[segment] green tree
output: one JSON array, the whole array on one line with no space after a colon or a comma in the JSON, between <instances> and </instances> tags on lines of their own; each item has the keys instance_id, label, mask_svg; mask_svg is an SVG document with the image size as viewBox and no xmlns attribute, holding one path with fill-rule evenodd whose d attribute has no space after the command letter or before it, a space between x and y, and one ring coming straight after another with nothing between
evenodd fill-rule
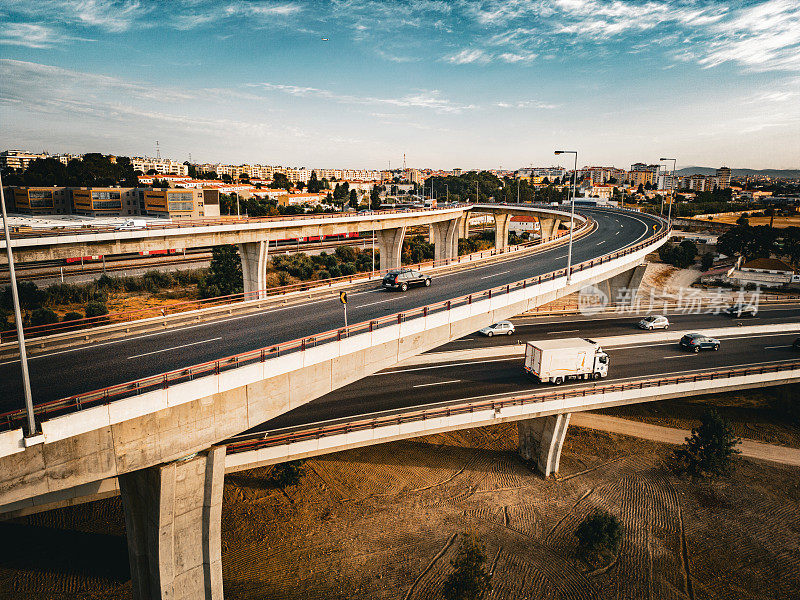
<instances>
[{"instance_id":1,"label":"green tree","mask_svg":"<svg viewBox=\"0 0 800 600\"><path fill-rule=\"evenodd\" d=\"M586 517L577 528L575 534L578 539L578 548L580 553L589 559L596 559L608 554L616 554L622 539L622 527L617 517L606 511L598 509Z\"/></svg>"},{"instance_id":2,"label":"green tree","mask_svg":"<svg viewBox=\"0 0 800 600\"><path fill-rule=\"evenodd\" d=\"M370 208L373 210L378 210L381 205L380 190L379 186L374 186L370 192Z\"/></svg>"},{"instance_id":3,"label":"green tree","mask_svg":"<svg viewBox=\"0 0 800 600\"><path fill-rule=\"evenodd\" d=\"M703 271L707 271L713 266L714 258L714 254L711 252L707 252L702 255L701 260L701 268Z\"/></svg>"},{"instance_id":4,"label":"green tree","mask_svg":"<svg viewBox=\"0 0 800 600\"><path fill-rule=\"evenodd\" d=\"M30 320L31 326L47 325L59 322L58 321L58 317L55 312L47 308L39 307L32 312Z\"/></svg>"},{"instance_id":5,"label":"green tree","mask_svg":"<svg viewBox=\"0 0 800 600\"><path fill-rule=\"evenodd\" d=\"M92 301L87 303L84 311L87 318L97 317L107 315L109 311L104 302Z\"/></svg>"},{"instance_id":6,"label":"green tree","mask_svg":"<svg viewBox=\"0 0 800 600\"><path fill-rule=\"evenodd\" d=\"M289 180L285 173L273 173L273 180L269 187L273 189L284 189L288 191L292 189L292 184Z\"/></svg>"},{"instance_id":7,"label":"green tree","mask_svg":"<svg viewBox=\"0 0 800 600\"><path fill-rule=\"evenodd\" d=\"M241 261L235 246L231 245L220 245L213 248L211 261L208 274L198 287L201 297L205 298L232 295L243 292L243 279Z\"/></svg>"},{"instance_id":8,"label":"green tree","mask_svg":"<svg viewBox=\"0 0 800 600\"><path fill-rule=\"evenodd\" d=\"M275 464L270 474L270 480L278 486L282 488L297 484L304 473L305 460L294 460Z\"/></svg>"},{"instance_id":9,"label":"green tree","mask_svg":"<svg viewBox=\"0 0 800 600\"><path fill-rule=\"evenodd\" d=\"M713 477L730 474L733 468L733 458L741 452L735 447L742 442L734 433L731 424L716 411L712 409L705 412L701 419L701 425L697 428L693 428L690 437L686 438L685 444L674 451L673 456L676 470L681 473L688 473L692 478Z\"/></svg>"},{"instance_id":10,"label":"green tree","mask_svg":"<svg viewBox=\"0 0 800 600\"><path fill-rule=\"evenodd\" d=\"M473 534L463 534L461 542L456 556L451 562L453 570L444 583L443 594L447 600L477 600L491 589L490 576L485 567L487 559L485 547Z\"/></svg>"},{"instance_id":11,"label":"green tree","mask_svg":"<svg viewBox=\"0 0 800 600\"><path fill-rule=\"evenodd\" d=\"M359 203L358 198L358 194L356 190L352 189L351 191L350 189L349 200L349 204L351 208L357 208Z\"/></svg>"},{"instance_id":12,"label":"green tree","mask_svg":"<svg viewBox=\"0 0 800 600\"><path fill-rule=\"evenodd\" d=\"M307 186L307 191L310 193L316 193L322 190L323 186L321 182L317 179L316 172L312 170L312 173L309 179Z\"/></svg>"}]
</instances>

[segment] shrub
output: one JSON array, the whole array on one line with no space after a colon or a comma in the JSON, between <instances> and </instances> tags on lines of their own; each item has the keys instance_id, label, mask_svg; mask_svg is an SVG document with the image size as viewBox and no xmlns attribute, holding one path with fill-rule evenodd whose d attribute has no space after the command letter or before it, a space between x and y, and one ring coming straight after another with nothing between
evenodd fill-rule
<instances>
[{"instance_id":1,"label":"shrub","mask_svg":"<svg viewBox=\"0 0 800 600\"><path fill-rule=\"evenodd\" d=\"M707 477L711 478L721 475L728 475L732 470L734 457L741 452L735 447L742 442L734 433L730 423L726 420L715 410L707 410L702 417L700 427L692 429L691 437L686 438L685 444L673 452L675 470L680 473L687 473L694 478Z\"/></svg>"},{"instance_id":2,"label":"shrub","mask_svg":"<svg viewBox=\"0 0 800 600\"><path fill-rule=\"evenodd\" d=\"M331 265L328 270L332 278L342 277L342 272L341 268L337 265Z\"/></svg>"},{"instance_id":3,"label":"shrub","mask_svg":"<svg viewBox=\"0 0 800 600\"><path fill-rule=\"evenodd\" d=\"M100 316L107 315L109 312L104 302L93 301L86 304L85 310L85 314L87 318L97 317Z\"/></svg>"},{"instance_id":4,"label":"shrub","mask_svg":"<svg viewBox=\"0 0 800 600\"><path fill-rule=\"evenodd\" d=\"M714 258L714 254L710 252L702 254L701 263L701 268L703 271L707 271L713 266Z\"/></svg>"},{"instance_id":5,"label":"shrub","mask_svg":"<svg viewBox=\"0 0 800 600\"><path fill-rule=\"evenodd\" d=\"M353 263L356 258L356 251L353 247L347 246L340 246L336 248L335 253L336 258L343 263Z\"/></svg>"},{"instance_id":6,"label":"shrub","mask_svg":"<svg viewBox=\"0 0 800 600\"><path fill-rule=\"evenodd\" d=\"M270 475L270 480L280 487L285 487L291 485L296 485L304 472L304 468L305 460L295 460L276 464L273 469Z\"/></svg>"},{"instance_id":7,"label":"shrub","mask_svg":"<svg viewBox=\"0 0 800 600\"><path fill-rule=\"evenodd\" d=\"M484 567L487 559L485 548L473 534L464 534L456 556L451 562L453 570L444 583L443 594L447 600L476 600L480 598L491 589L490 576Z\"/></svg>"},{"instance_id":8,"label":"shrub","mask_svg":"<svg viewBox=\"0 0 800 600\"><path fill-rule=\"evenodd\" d=\"M578 539L579 552L588 557L595 558L609 553L616 554L622 538L622 528L618 518L606 511L598 509L586 517L578 527L575 534Z\"/></svg>"},{"instance_id":9,"label":"shrub","mask_svg":"<svg viewBox=\"0 0 800 600\"><path fill-rule=\"evenodd\" d=\"M58 315L53 311L49 309L40 307L34 310L31 315L30 322L31 326L37 326L53 324L58 322Z\"/></svg>"},{"instance_id":10,"label":"shrub","mask_svg":"<svg viewBox=\"0 0 800 600\"><path fill-rule=\"evenodd\" d=\"M330 279L332 274L328 271L323 269L323 270L318 271L316 274L316 278L319 280L323 280Z\"/></svg>"},{"instance_id":11,"label":"shrub","mask_svg":"<svg viewBox=\"0 0 800 600\"><path fill-rule=\"evenodd\" d=\"M28 281L22 281L17 283L17 289L21 310L32 310L38 307L44 301L44 295L42 291L38 289L35 283ZM3 289L0 301L0 305L7 310L13 310L13 297L10 285L6 285Z\"/></svg>"},{"instance_id":12,"label":"shrub","mask_svg":"<svg viewBox=\"0 0 800 600\"><path fill-rule=\"evenodd\" d=\"M168 273L156 270L149 270L143 275L144 285L146 290L152 293L158 292L159 290L170 286L173 284L173 277Z\"/></svg>"},{"instance_id":13,"label":"shrub","mask_svg":"<svg viewBox=\"0 0 800 600\"><path fill-rule=\"evenodd\" d=\"M79 312L74 311L70 311L65 314L63 318L63 321L72 321L79 320L84 318L84 315Z\"/></svg>"},{"instance_id":14,"label":"shrub","mask_svg":"<svg viewBox=\"0 0 800 600\"><path fill-rule=\"evenodd\" d=\"M347 262L342 264L340 269L343 276L352 275L357 272L356 264L353 262Z\"/></svg>"},{"instance_id":15,"label":"shrub","mask_svg":"<svg viewBox=\"0 0 800 600\"><path fill-rule=\"evenodd\" d=\"M241 261L234 245L222 245L212 248L212 259L207 275L198 285L199 294L201 298L207 298L242 293L244 288Z\"/></svg>"}]
</instances>

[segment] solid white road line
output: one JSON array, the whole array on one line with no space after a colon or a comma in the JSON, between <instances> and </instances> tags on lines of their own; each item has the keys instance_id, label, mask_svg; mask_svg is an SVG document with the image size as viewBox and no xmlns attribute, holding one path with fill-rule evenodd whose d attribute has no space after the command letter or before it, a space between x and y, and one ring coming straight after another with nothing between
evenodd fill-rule
<instances>
[{"instance_id":1,"label":"solid white road line","mask_svg":"<svg viewBox=\"0 0 800 600\"><path fill-rule=\"evenodd\" d=\"M190 343L174 347L159 350L141 354L127 357L130 359L134 359L147 356L179 349L188 347L207 343L223 339L220 337L210 339L191 343Z\"/></svg>"},{"instance_id":2,"label":"solid white road line","mask_svg":"<svg viewBox=\"0 0 800 600\"><path fill-rule=\"evenodd\" d=\"M570 333L579 332L578 328L573 330L555 331L547 332L548 336L549 335L564 333Z\"/></svg>"},{"instance_id":3,"label":"solid white road line","mask_svg":"<svg viewBox=\"0 0 800 600\"><path fill-rule=\"evenodd\" d=\"M450 381L437 382L425 384L420 384L412 386L413 388L417 388L442 385L459 382L462 380L448 380Z\"/></svg>"},{"instance_id":4,"label":"solid white road line","mask_svg":"<svg viewBox=\"0 0 800 600\"><path fill-rule=\"evenodd\" d=\"M790 348L793 346L791 345L778 345L776 346L766 346L765 349L775 349Z\"/></svg>"}]
</instances>

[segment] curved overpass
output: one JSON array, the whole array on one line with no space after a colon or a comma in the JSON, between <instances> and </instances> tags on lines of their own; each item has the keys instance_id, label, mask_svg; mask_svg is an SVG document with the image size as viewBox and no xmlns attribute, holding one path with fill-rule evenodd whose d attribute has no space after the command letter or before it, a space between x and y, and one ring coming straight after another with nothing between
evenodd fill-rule
<instances>
[{"instance_id":1,"label":"curved overpass","mask_svg":"<svg viewBox=\"0 0 800 600\"><path fill-rule=\"evenodd\" d=\"M40 404L138 379L264 348L334 330L343 324L342 308L337 299L325 299L226 319L108 342L99 343L32 357L30 363L33 392L36 403ZM532 255L514 256L495 262L449 273L434 280L434 285L404 294L384 293L379 290L351 294L348 306L349 323L367 322L394 313L405 313L430 305L552 272L566 266L566 249L561 245ZM641 242L651 233L653 224L662 225L657 218L629 211L611 211L600 209L580 209L596 223L595 230L574 242L573 265L609 254ZM23 408L17 361L8 361L0 365L0 412ZM476 210L497 211L500 206L475 206ZM514 212L522 212L525 208L509 207ZM68 373L75 373L75 377L64 377Z\"/></svg>"},{"instance_id":2,"label":"curved overpass","mask_svg":"<svg viewBox=\"0 0 800 600\"><path fill-rule=\"evenodd\" d=\"M595 222L592 230L574 243L571 279L566 272L564 245L437 277L434 286L404 294L363 292L350 307L351 320L361 323L341 329L341 309L336 300L323 300L218 322L35 357L32 370L39 400L108 384L109 380L126 381L150 372L153 376L38 407L52 417L42 423L42 435L25 438L20 427L0 432L0 506L9 511L36 504L41 499L70 498L99 492L106 481L118 478L124 504L134 592L136 598L173 597L179 586L193 598L222 598L222 578L219 537L225 457L224 440L359 379L483 327L580 289L583 285L601 282L635 268L669 236L662 219L627 211L581 209ZM1 365L2 398L20 398L11 370L16 364ZM453 226L434 235L452 247ZM161 376L168 363L178 368ZM12 414L4 425L17 426ZM238 355L219 360L231 350Z\"/></svg>"}]
</instances>

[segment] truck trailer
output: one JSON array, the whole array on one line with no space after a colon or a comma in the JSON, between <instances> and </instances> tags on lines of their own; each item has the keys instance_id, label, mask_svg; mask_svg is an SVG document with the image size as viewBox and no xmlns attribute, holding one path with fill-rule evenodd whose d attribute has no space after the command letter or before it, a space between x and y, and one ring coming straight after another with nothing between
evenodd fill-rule
<instances>
[{"instance_id":1,"label":"truck trailer","mask_svg":"<svg viewBox=\"0 0 800 600\"><path fill-rule=\"evenodd\" d=\"M569 338L526 342L524 369L533 378L542 382L551 382L558 385L569 379L598 379L608 376L609 358L598 343L589 339Z\"/></svg>"}]
</instances>

